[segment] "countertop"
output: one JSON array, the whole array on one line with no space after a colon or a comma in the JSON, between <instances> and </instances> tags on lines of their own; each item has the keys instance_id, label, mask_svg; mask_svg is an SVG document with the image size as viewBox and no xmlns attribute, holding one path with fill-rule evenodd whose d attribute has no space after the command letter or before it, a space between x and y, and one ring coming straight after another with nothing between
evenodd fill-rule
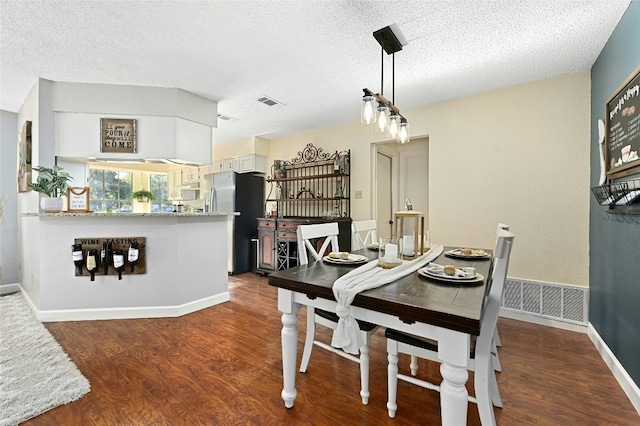
<instances>
[{"instance_id":1,"label":"countertop","mask_svg":"<svg viewBox=\"0 0 640 426\"><path fill-rule=\"evenodd\" d=\"M172 217L209 217L232 216L239 216L240 212L209 212L205 213L201 212L197 213L118 213L78 212L62 212L58 213L23 213L22 217L163 217L167 218Z\"/></svg>"}]
</instances>

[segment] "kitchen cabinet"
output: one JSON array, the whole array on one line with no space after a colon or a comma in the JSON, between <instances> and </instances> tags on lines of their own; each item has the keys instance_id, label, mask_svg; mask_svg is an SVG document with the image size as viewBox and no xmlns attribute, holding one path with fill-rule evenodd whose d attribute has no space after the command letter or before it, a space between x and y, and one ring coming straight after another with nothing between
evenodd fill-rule
<instances>
[{"instance_id":1,"label":"kitchen cabinet","mask_svg":"<svg viewBox=\"0 0 640 426\"><path fill-rule=\"evenodd\" d=\"M258 218L259 262L259 272L271 272L290 268L298 265L297 237L297 226L302 225L334 222L338 222L339 233L338 238L340 247L350 251L351 243L351 218L332 219L312 218ZM315 243L317 250L321 247L323 240L319 239Z\"/></svg>"},{"instance_id":2,"label":"kitchen cabinet","mask_svg":"<svg viewBox=\"0 0 640 426\"><path fill-rule=\"evenodd\" d=\"M182 184L182 171L180 169L167 172L168 184L168 192L169 200L175 200L180 198L181 194L179 189L175 189Z\"/></svg>"},{"instance_id":3,"label":"kitchen cabinet","mask_svg":"<svg viewBox=\"0 0 640 426\"><path fill-rule=\"evenodd\" d=\"M258 221L258 239L259 243L258 264L259 269L266 272L275 271L276 269L276 248L275 231L276 223L275 219L263 218L265 219L260 218Z\"/></svg>"},{"instance_id":4,"label":"kitchen cabinet","mask_svg":"<svg viewBox=\"0 0 640 426\"><path fill-rule=\"evenodd\" d=\"M246 173L250 172L267 173L267 157L260 155L253 154L240 157L234 158L233 170L239 173Z\"/></svg>"},{"instance_id":5,"label":"kitchen cabinet","mask_svg":"<svg viewBox=\"0 0 640 426\"><path fill-rule=\"evenodd\" d=\"M194 167L190 167L181 169L182 177L182 185L186 184L199 183L200 175L199 171L199 167L195 166Z\"/></svg>"},{"instance_id":6,"label":"kitchen cabinet","mask_svg":"<svg viewBox=\"0 0 640 426\"><path fill-rule=\"evenodd\" d=\"M233 163L233 159L226 159L221 161L221 171L224 172L234 171L233 167L234 161Z\"/></svg>"},{"instance_id":7,"label":"kitchen cabinet","mask_svg":"<svg viewBox=\"0 0 640 426\"><path fill-rule=\"evenodd\" d=\"M214 162L210 167L210 173L218 173L222 171L222 164L219 160L218 162Z\"/></svg>"}]
</instances>

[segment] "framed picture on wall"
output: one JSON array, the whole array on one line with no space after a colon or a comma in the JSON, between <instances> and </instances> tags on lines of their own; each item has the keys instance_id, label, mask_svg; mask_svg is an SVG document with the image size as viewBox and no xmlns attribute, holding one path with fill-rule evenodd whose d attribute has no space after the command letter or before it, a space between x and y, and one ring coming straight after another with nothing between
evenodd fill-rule
<instances>
[{"instance_id":1,"label":"framed picture on wall","mask_svg":"<svg viewBox=\"0 0 640 426\"><path fill-rule=\"evenodd\" d=\"M137 153L136 134L136 119L105 118L100 118L100 152L125 153Z\"/></svg>"},{"instance_id":2,"label":"framed picture on wall","mask_svg":"<svg viewBox=\"0 0 640 426\"><path fill-rule=\"evenodd\" d=\"M26 121L21 130L18 137L18 159L17 182L18 192L25 192L29 191L28 185L32 182L32 121Z\"/></svg>"},{"instance_id":3,"label":"framed picture on wall","mask_svg":"<svg viewBox=\"0 0 640 426\"><path fill-rule=\"evenodd\" d=\"M640 173L640 67L638 67L622 84L606 103L605 143L606 165L607 175L609 180L634 174Z\"/></svg>"}]
</instances>

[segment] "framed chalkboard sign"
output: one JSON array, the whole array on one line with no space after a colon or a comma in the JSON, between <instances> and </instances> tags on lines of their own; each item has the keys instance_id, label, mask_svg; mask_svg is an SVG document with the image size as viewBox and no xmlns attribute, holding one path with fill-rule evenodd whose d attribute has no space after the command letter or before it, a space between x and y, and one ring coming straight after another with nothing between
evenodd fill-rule
<instances>
[{"instance_id":1,"label":"framed chalkboard sign","mask_svg":"<svg viewBox=\"0 0 640 426\"><path fill-rule=\"evenodd\" d=\"M606 105L606 155L607 175L609 180L634 174L640 173L640 65L627 79L608 101Z\"/></svg>"}]
</instances>

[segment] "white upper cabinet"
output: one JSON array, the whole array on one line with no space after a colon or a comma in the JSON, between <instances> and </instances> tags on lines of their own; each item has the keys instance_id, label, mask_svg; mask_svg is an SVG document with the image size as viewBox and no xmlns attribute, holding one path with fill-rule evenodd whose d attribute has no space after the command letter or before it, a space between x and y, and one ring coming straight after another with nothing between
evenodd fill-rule
<instances>
[{"instance_id":1,"label":"white upper cabinet","mask_svg":"<svg viewBox=\"0 0 640 426\"><path fill-rule=\"evenodd\" d=\"M185 168L181 169L182 175L182 184L198 183L200 178L200 174L199 167L187 167L189 168Z\"/></svg>"},{"instance_id":2,"label":"white upper cabinet","mask_svg":"<svg viewBox=\"0 0 640 426\"><path fill-rule=\"evenodd\" d=\"M241 173L254 172L263 173L267 173L267 157L261 155L253 154L250 155L234 158L234 164L233 168L235 172Z\"/></svg>"}]
</instances>

